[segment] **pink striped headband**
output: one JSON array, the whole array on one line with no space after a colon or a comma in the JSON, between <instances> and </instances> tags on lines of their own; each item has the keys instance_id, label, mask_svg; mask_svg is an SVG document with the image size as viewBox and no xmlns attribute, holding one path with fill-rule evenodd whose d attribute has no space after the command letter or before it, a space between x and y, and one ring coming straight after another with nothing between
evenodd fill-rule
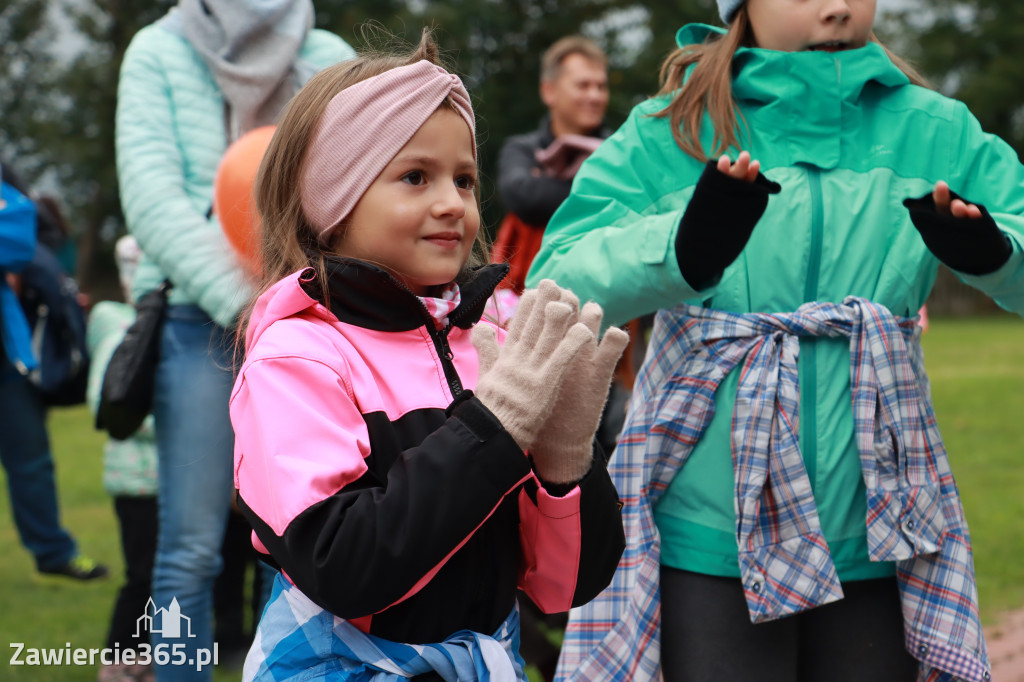
<instances>
[{"instance_id":1,"label":"pink striped headband","mask_svg":"<svg viewBox=\"0 0 1024 682\"><path fill-rule=\"evenodd\" d=\"M319 122L306 155L302 181L302 209L321 239L325 242L337 225L350 213L369 186L445 99L450 96L458 112L466 122L473 136L475 157L475 120L469 96L459 77L428 61L422 60L413 64L396 68L354 84L335 95L328 104Z\"/></svg>"}]
</instances>

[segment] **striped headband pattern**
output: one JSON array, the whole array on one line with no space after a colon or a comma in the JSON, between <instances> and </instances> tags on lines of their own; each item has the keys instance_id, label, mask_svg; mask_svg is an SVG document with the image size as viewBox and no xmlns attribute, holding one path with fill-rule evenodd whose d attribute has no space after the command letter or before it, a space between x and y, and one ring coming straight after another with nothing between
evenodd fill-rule
<instances>
[{"instance_id":1,"label":"striped headband pattern","mask_svg":"<svg viewBox=\"0 0 1024 682\"><path fill-rule=\"evenodd\" d=\"M305 158L302 176L302 209L322 242L326 241L340 222L350 213L369 186L448 96L473 134L475 155L475 120L468 93L459 77L436 65L422 59L414 64L396 68L352 85L334 96L328 104L318 124Z\"/></svg>"}]
</instances>

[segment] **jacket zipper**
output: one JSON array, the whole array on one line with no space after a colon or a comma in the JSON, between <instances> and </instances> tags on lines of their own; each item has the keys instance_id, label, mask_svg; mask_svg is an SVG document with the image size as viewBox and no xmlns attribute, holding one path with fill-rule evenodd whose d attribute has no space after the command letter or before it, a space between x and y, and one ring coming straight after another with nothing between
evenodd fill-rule
<instances>
[{"instance_id":1,"label":"jacket zipper","mask_svg":"<svg viewBox=\"0 0 1024 682\"><path fill-rule=\"evenodd\" d=\"M453 326L452 317L459 318L457 313L461 310L468 310L474 308L482 298L490 296L492 292L484 292L469 300L461 302L459 310L455 310L449 318L449 324L439 332L431 325L427 327L438 348L443 367L453 398L458 397L464 390L459 377L452 361L454 355L448 343L448 334Z\"/></svg>"},{"instance_id":2,"label":"jacket zipper","mask_svg":"<svg viewBox=\"0 0 1024 682\"><path fill-rule=\"evenodd\" d=\"M446 325L443 330L437 330L432 318L426 327L433 341L452 395L453 399L459 396L464 390L459 376L452 360L454 355L448 342L448 334L451 329L451 324Z\"/></svg>"},{"instance_id":3,"label":"jacket zipper","mask_svg":"<svg viewBox=\"0 0 1024 682\"><path fill-rule=\"evenodd\" d=\"M800 414L801 428L801 448L806 469L813 491L816 481L817 459L817 360L817 344L814 338L801 339L801 349L803 374L800 378L801 402L806 409ZM811 209L811 238L804 298L805 303L817 300L820 274L822 251L824 212L822 197L820 171L812 167L809 171L809 182Z\"/></svg>"}]
</instances>

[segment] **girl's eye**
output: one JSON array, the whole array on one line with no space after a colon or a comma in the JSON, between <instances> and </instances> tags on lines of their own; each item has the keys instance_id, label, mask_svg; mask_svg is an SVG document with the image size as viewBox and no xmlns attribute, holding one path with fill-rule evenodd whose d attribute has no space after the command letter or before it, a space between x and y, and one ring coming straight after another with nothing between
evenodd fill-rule
<instances>
[{"instance_id":1,"label":"girl's eye","mask_svg":"<svg viewBox=\"0 0 1024 682\"><path fill-rule=\"evenodd\" d=\"M468 175L457 176L455 180L456 188L463 190L472 190L475 186L475 177Z\"/></svg>"},{"instance_id":2,"label":"girl's eye","mask_svg":"<svg viewBox=\"0 0 1024 682\"><path fill-rule=\"evenodd\" d=\"M411 171L402 176L402 181L415 186L422 185L425 181L424 174L420 171Z\"/></svg>"}]
</instances>

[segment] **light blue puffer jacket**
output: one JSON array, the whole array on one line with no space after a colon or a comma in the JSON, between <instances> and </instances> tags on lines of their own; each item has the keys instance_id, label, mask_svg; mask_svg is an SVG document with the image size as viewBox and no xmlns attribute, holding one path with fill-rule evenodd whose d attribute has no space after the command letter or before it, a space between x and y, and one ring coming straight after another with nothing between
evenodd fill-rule
<instances>
[{"instance_id":1,"label":"light blue puffer jacket","mask_svg":"<svg viewBox=\"0 0 1024 682\"><path fill-rule=\"evenodd\" d=\"M116 157L122 207L129 231L137 239L145 254L133 282L133 296L137 299L169 277L174 284L169 300L171 304L195 303L221 326L231 326L253 290L216 217L205 217L212 203L214 175L227 145L224 102L214 78L199 55L184 38L155 24L138 31L126 52L120 72L116 118ZM313 29L309 34L299 56L318 70L355 56L354 50L343 40L330 32Z\"/></svg>"}]
</instances>

